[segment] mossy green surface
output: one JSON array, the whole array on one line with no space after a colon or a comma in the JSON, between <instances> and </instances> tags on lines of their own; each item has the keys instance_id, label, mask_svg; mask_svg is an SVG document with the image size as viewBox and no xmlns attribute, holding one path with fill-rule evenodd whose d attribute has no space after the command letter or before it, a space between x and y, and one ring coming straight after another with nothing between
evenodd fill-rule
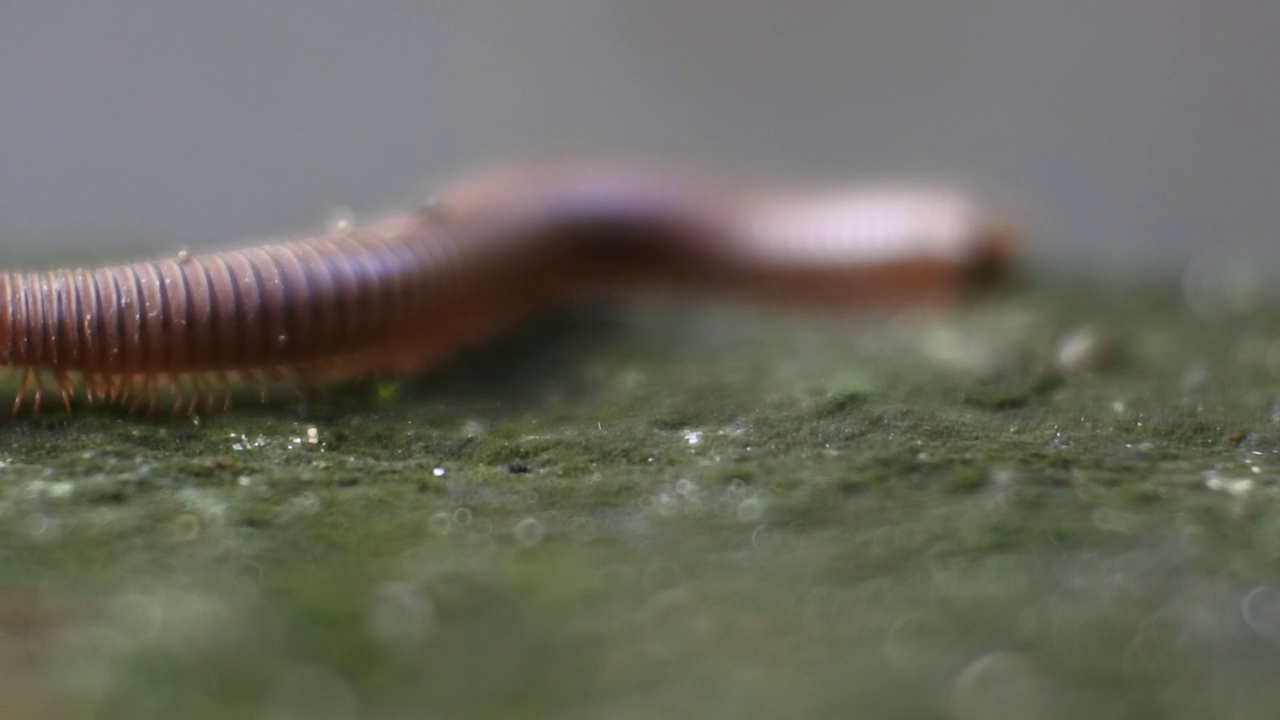
<instances>
[{"instance_id":1,"label":"mossy green surface","mask_svg":"<svg viewBox=\"0 0 1280 720\"><path fill-rule=\"evenodd\" d=\"M426 379L360 384L301 402L237 402L229 412L177 419L82 405L70 417L54 407L0 424L0 695L3 717L199 718L1142 717L1273 717L1280 692L1280 311L1261 306L1194 315L1175 290L1159 286L1044 285L927 318L867 325L746 311L650 308L545 324ZM1085 327L1082 356L1063 359L1065 339Z\"/></svg>"}]
</instances>

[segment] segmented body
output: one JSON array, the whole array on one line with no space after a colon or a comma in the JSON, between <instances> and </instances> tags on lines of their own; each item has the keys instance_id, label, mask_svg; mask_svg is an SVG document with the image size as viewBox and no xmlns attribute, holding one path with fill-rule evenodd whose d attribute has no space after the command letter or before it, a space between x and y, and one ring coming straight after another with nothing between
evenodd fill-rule
<instances>
[{"instance_id":1,"label":"segmented body","mask_svg":"<svg viewBox=\"0 0 1280 720\"><path fill-rule=\"evenodd\" d=\"M625 292L650 287L853 305L905 301L955 293L998 275L1011 262L1012 238L998 220L960 194L892 188L790 195L749 192L644 165L580 164L502 170L462 184L425 209L360 228L343 227L314 237L241 249L93 269L0 273L0 348L4 363L24 370L15 412L30 392L37 409L48 377L67 406L78 391L92 400L128 398L152 404L163 391L175 395L175 410L213 395L239 376L265 383L281 377L310 382L385 370L418 370L551 304L584 294Z\"/></svg>"}]
</instances>

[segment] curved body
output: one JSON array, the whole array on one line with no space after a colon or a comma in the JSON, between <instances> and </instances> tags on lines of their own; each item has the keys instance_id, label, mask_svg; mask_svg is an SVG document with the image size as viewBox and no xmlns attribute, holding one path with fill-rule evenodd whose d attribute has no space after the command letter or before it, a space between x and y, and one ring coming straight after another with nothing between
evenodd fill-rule
<instances>
[{"instance_id":1,"label":"curved body","mask_svg":"<svg viewBox=\"0 0 1280 720\"><path fill-rule=\"evenodd\" d=\"M359 228L345 228L309 238L235 250L91 269L0 273L0 353L5 364L25 369L15 411L31 388L38 408L44 376L51 376L64 403L80 388L90 399L128 397L153 400L162 388L195 401L232 377L326 379L383 370L411 372L548 306L583 294L628 292L650 288L853 306L904 302L952 295L996 278L1009 267L1015 246L1006 226L961 194L905 188L791 193L758 192L638 164L575 164L523 167L483 175L446 193L428 208Z\"/></svg>"}]
</instances>

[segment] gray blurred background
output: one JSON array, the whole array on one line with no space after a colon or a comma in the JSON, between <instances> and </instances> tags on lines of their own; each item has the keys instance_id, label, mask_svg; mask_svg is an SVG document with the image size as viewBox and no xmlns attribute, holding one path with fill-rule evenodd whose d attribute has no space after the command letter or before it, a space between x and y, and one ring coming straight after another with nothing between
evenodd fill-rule
<instances>
[{"instance_id":1,"label":"gray blurred background","mask_svg":"<svg viewBox=\"0 0 1280 720\"><path fill-rule=\"evenodd\" d=\"M317 228L339 206L363 215L403 205L431 184L497 158L563 151L635 151L760 173L832 175L921 174L961 178L1020 211L1036 231L1032 252L1041 262L1174 272L1198 253L1280 260L1280 1L1170 2L1159 0L989 0L904 2L900 0L444 0L369 2L326 0L223 0L216 2L0 0L0 249L16 258L32 248L73 252L212 246Z\"/></svg>"}]
</instances>

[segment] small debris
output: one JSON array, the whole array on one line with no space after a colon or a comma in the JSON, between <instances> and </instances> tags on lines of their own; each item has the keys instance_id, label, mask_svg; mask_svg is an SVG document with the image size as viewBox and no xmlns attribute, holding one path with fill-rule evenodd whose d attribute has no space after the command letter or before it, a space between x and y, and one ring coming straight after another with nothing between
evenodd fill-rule
<instances>
[{"instance_id":1,"label":"small debris","mask_svg":"<svg viewBox=\"0 0 1280 720\"><path fill-rule=\"evenodd\" d=\"M343 207L337 207L330 211L326 224L329 231L336 233L346 233L353 229L355 222L355 218L354 214L350 209Z\"/></svg>"},{"instance_id":2,"label":"small debris","mask_svg":"<svg viewBox=\"0 0 1280 720\"><path fill-rule=\"evenodd\" d=\"M1225 493L1235 497L1244 497L1253 491L1256 484L1252 478L1224 478L1215 471L1206 471L1204 475L1206 488L1213 491Z\"/></svg>"},{"instance_id":3,"label":"small debris","mask_svg":"<svg viewBox=\"0 0 1280 720\"><path fill-rule=\"evenodd\" d=\"M423 199L417 211L420 215L429 216L437 216L441 214L444 208L444 202L442 197L438 195L429 195Z\"/></svg>"},{"instance_id":4,"label":"small debris","mask_svg":"<svg viewBox=\"0 0 1280 720\"><path fill-rule=\"evenodd\" d=\"M1104 370L1114 362L1116 353L1114 340L1093 325L1085 325L1065 335L1057 342L1054 352L1054 363L1057 370L1070 375L1082 375L1093 374Z\"/></svg>"},{"instance_id":5,"label":"small debris","mask_svg":"<svg viewBox=\"0 0 1280 720\"><path fill-rule=\"evenodd\" d=\"M234 459L224 456L216 456L206 459L204 462L205 467L211 470L226 470L235 468L238 464Z\"/></svg>"}]
</instances>

